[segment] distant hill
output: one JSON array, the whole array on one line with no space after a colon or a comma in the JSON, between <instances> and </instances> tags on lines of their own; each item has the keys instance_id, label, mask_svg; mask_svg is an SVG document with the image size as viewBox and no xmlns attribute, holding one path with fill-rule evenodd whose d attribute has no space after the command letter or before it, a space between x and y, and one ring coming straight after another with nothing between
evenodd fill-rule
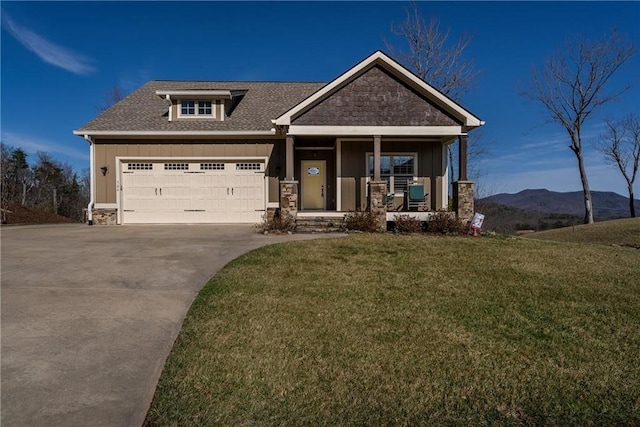
<instances>
[{"instance_id":1,"label":"distant hill","mask_svg":"<svg viewBox=\"0 0 640 427\"><path fill-rule=\"evenodd\" d=\"M522 209L511 206L488 202L484 199L476 202L476 211L485 215L485 220L483 225L483 229L503 234L512 234L518 230L534 230L539 231L579 224L583 222L581 217L568 214L563 214L544 212L528 209Z\"/></svg>"},{"instance_id":2,"label":"distant hill","mask_svg":"<svg viewBox=\"0 0 640 427\"><path fill-rule=\"evenodd\" d=\"M584 200L582 191L564 193L551 191L544 189L527 189L515 194L501 193L478 200L479 204L490 203L509 206L520 209L559 214L569 214L584 218ZM629 203L628 198L612 192L591 191L594 210L594 217L598 220L629 217ZM636 213L640 215L640 200L635 199Z\"/></svg>"}]
</instances>

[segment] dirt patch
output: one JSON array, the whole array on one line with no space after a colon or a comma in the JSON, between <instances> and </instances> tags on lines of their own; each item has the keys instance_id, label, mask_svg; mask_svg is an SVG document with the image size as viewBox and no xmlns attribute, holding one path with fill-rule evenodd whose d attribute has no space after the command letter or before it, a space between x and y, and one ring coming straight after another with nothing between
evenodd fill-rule
<instances>
[{"instance_id":1,"label":"dirt patch","mask_svg":"<svg viewBox=\"0 0 640 427\"><path fill-rule=\"evenodd\" d=\"M3 211L2 218L2 224L44 224L67 223L75 223L79 221L73 219L42 210L29 208L18 205L9 205L6 213Z\"/></svg>"}]
</instances>

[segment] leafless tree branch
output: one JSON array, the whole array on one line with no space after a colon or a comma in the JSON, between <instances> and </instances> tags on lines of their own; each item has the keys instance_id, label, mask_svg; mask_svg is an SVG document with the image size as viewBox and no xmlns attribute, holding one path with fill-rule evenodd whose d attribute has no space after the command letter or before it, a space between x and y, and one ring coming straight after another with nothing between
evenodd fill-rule
<instances>
[{"instance_id":1,"label":"leafless tree branch","mask_svg":"<svg viewBox=\"0 0 640 427\"><path fill-rule=\"evenodd\" d=\"M596 145L596 149L602 153L606 162L610 164L619 170L626 182L629 195L629 199L630 217L636 217L633 186L637 175L640 162L640 117L634 114L630 114L619 121L606 120L606 131L601 135L599 140Z\"/></svg>"},{"instance_id":2,"label":"leafless tree branch","mask_svg":"<svg viewBox=\"0 0 640 427\"><path fill-rule=\"evenodd\" d=\"M551 121L560 124L568 133L570 140L570 148L576 156L585 200L585 223L593 223L593 213L590 189L583 159L582 126L596 109L617 98L630 88L630 84L614 89L609 89L608 84L615 72L630 58L635 54L635 45L624 35L614 30L600 39L592 41L582 37L570 40L543 65L541 70L534 69L532 73L532 86L523 95L541 104L546 110Z\"/></svg>"}]
</instances>

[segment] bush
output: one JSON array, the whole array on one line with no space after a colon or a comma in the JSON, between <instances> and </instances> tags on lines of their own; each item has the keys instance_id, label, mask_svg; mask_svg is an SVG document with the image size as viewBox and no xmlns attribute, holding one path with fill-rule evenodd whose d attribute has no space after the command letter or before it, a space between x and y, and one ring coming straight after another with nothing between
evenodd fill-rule
<instances>
[{"instance_id":1,"label":"bush","mask_svg":"<svg viewBox=\"0 0 640 427\"><path fill-rule=\"evenodd\" d=\"M274 211L273 217L270 218L268 213L264 213L262 223L256 225L260 232L264 233L273 232L279 233L294 232L296 223L294 217L287 212L282 212L279 208Z\"/></svg>"},{"instance_id":2,"label":"bush","mask_svg":"<svg viewBox=\"0 0 640 427\"><path fill-rule=\"evenodd\" d=\"M427 224L427 231L434 233L445 234L461 234L465 233L466 229L465 225L455 217L454 212L442 211L437 211L430 218Z\"/></svg>"},{"instance_id":3,"label":"bush","mask_svg":"<svg viewBox=\"0 0 640 427\"><path fill-rule=\"evenodd\" d=\"M422 222L415 218L405 214L406 215L394 215L394 221L395 225L394 230L396 233L405 234L421 232L422 230Z\"/></svg>"},{"instance_id":4,"label":"bush","mask_svg":"<svg viewBox=\"0 0 640 427\"><path fill-rule=\"evenodd\" d=\"M373 215L368 211L355 211L347 214L345 218L345 226L347 230L354 231L371 232L375 232L379 229L376 221Z\"/></svg>"}]
</instances>

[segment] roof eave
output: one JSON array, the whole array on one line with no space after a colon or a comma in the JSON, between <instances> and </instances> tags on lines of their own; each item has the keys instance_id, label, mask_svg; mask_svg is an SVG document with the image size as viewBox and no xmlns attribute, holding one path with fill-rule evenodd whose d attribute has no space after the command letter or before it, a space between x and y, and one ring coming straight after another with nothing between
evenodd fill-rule
<instances>
[{"instance_id":1,"label":"roof eave","mask_svg":"<svg viewBox=\"0 0 640 427\"><path fill-rule=\"evenodd\" d=\"M275 135L275 128L268 131L264 130L230 131L116 131L94 130L79 129L73 131L73 135L82 136L88 135L91 136L235 136L233 135L242 136L268 136Z\"/></svg>"}]
</instances>

